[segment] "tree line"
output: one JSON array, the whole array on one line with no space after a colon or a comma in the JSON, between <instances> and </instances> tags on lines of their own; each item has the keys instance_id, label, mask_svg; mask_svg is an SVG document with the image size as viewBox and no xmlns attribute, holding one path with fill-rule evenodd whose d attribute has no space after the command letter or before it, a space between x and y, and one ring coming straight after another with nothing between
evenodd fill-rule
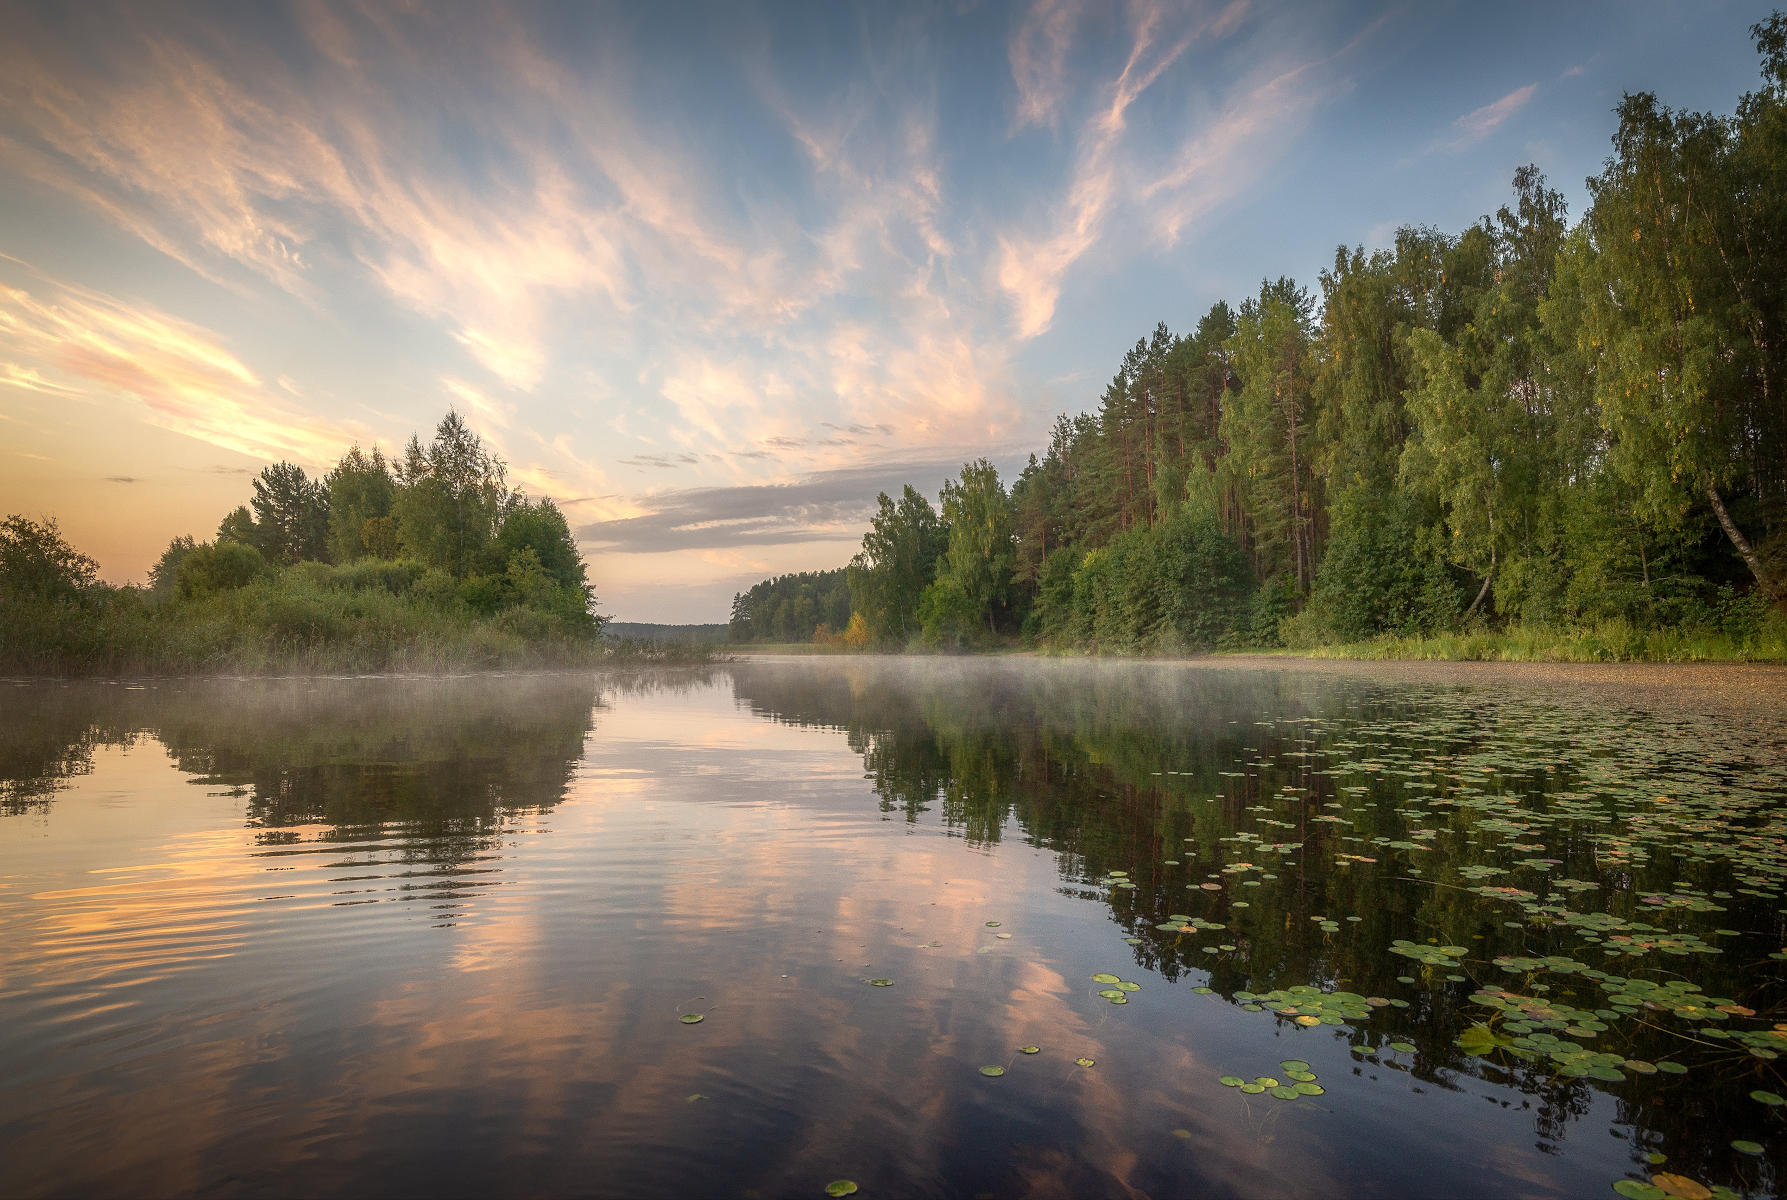
<instances>
[{"instance_id":1,"label":"tree line","mask_svg":"<svg viewBox=\"0 0 1787 1200\"><path fill-rule=\"evenodd\" d=\"M944 485L936 506L909 485L898 500L885 495L847 575L854 626L878 644L957 644L1015 638L1124 650L1421 636L1471 625L1595 624L1753 627L1787 588L1787 40L1787 21L1779 13L1753 28L1765 82L1728 116L1669 110L1650 92L1623 97L1611 154L1588 184L1589 210L1572 226L1562 197L1532 165L1515 172L1511 202L1459 233L1404 226L1385 250L1339 249L1314 291L1288 278L1269 280L1237 306L1216 302L1188 334L1161 325L1127 352L1094 411L1058 417L1047 446L1007 488L984 459Z\"/></svg>"},{"instance_id":2,"label":"tree line","mask_svg":"<svg viewBox=\"0 0 1787 1200\"><path fill-rule=\"evenodd\" d=\"M432 591L484 615L517 605L541 609L594 628L593 597L585 565L565 518L548 497L533 501L507 483L507 468L455 411L447 413L426 446L414 434L397 460L353 446L322 478L311 479L300 466L285 461L271 465L253 479L251 500L225 516L212 543L176 536L150 573L150 590L190 598L245 585L278 569L308 562L371 567L402 589L433 572Z\"/></svg>"}]
</instances>

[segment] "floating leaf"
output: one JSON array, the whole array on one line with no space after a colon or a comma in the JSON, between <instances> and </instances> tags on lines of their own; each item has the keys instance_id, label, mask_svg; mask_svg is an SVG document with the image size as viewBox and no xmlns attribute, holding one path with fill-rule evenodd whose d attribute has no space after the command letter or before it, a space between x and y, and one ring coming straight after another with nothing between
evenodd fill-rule
<instances>
[{"instance_id":1,"label":"floating leaf","mask_svg":"<svg viewBox=\"0 0 1787 1200\"><path fill-rule=\"evenodd\" d=\"M854 1194L858 1191L858 1186L853 1180L841 1179L828 1184L825 1189L827 1195L833 1197L841 1197Z\"/></svg>"},{"instance_id":2,"label":"floating leaf","mask_svg":"<svg viewBox=\"0 0 1787 1200\"><path fill-rule=\"evenodd\" d=\"M1771 1107L1787 1104L1787 1099L1776 1093L1762 1090L1757 1090L1750 1093L1751 1098Z\"/></svg>"},{"instance_id":3,"label":"floating leaf","mask_svg":"<svg viewBox=\"0 0 1787 1200\"><path fill-rule=\"evenodd\" d=\"M996 920L994 921L989 921L985 923L986 927L991 928L998 928L1002 923Z\"/></svg>"},{"instance_id":4,"label":"floating leaf","mask_svg":"<svg viewBox=\"0 0 1787 1200\"><path fill-rule=\"evenodd\" d=\"M1274 1086L1267 1090L1276 1098L1287 1100L1295 1099L1300 1095L1293 1087L1285 1086Z\"/></svg>"},{"instance_id":5,"label":"floating leaf","mask_svg":"<svg viewBox=\"0 0 1787 1200\"><path fill-rule=\"evenodd\" d=\"M1206 995L1213 994L1214 989L1204 986L1199 986L1191 989L1194 994Z\"/></svg>"},{"instance_id":6,"label":"floating leaf","mask_svg":"<svg viewBox=\"0 0 1787 1200\"><path fill-rule=\"evenodd\" d=\"M1140 985L1136 983L1127 981L1120 981L1115 987L1126 992L1134 992L1140 990Z\"/></svg>"},{"instance_id":7,"label":"floating leaf","mask_svg":"<svg viewBox=\"0 0 1787 1200\"><path fill-rule=\"evenodd\" d=\"M1242 1078L1230 1075L1226 1075L1219 1078L1219 1083L1228 1087L1239 1087L1245 1082Z\"/></svg>"},{"instance_id":8,"label":"floating leaf","mask_svg":"<svg viewBox=\"0 0 1787 1200\"><path fill-rule=\"evenodd\" d=\"M709 1097L704 1094L698 1093L687 1096L685 1103L692 1103L696 1101L708 1099Z\"/></svg>"},{"instance_id":9,"label":"floating leaf","mask_svg":"<svg viewBox=\"0 0 1787 1200\"><path fill-rule=\"evenodd\" d=\"M999 1077L1005 1075L1005 1068L997 1065L990 1065L979 1068L979 1072L984 1076L991 1077Z\"/></svg>"},{"instance_id":10,"label":"floating leaf","mask_svg":"<svg viewBox=\"0 0 1787 1200\"><path fill-rule=\"evenodd\" d=\"M1032 1045L1033 1046L1025 1046L1020 1048L1020 1053L1028 1055L1033 1055L1040 1052L1040 1047Z\"/></svg>"},{"instance_id":11,"label":"floating leaf","mask_svg":"<svg viewBox=\"0 0 1787 1200\"><path fill-rule=\"evenodd\" d=\"M893 985L894 980L886 978L875 978L867 980L870 985L878 987L888 987Z\"/></svg>"},{"instance_id":12,"label":"floating leaf","mask_svg":"<svg viewBox=\"0 0 1787 1200\"><path fill-rule=\"evenodd\" d=\"M1124 994L1120 991L1114 988L1099 990L1098 995L1107 999L1120 999L1124 998Z\"/></svg>"},{"instance_id":13,"label":"floating leaf","mask_svg":"<svg viewBox=\"0 0 1787 1200\"><path fill-rule=\"evenodd\" d=\"M1171 1136L1185 1140L1189 1140L1194 1135L1188 1130L1183 1128L1171 1130Z\"/></svg>"},{"instance_id":14,"label":"floating leaf","mask_svg":"<svg viewBox=\"0 0 1787 1200\"><path fill-rule=\"evenodd\" d=\"M1729 1143L1733 1148L1746 1155L1759 1156L1764 1152L1764 1147L1760 1144L1752 1141L1739 1139Z\"/></svg>"},{"instance_id":15,"label":"floating leaf","mask_svg":"<svg viewBox=\"0 0 1787 1200\"><path fill-rule=\"evenodd\" d=\"M683 1024L694 1024L699 1023L704 1020L704 1014L691 1013L682 1015L679 1019Z\"/></svg>"},{"instance_id":16,"label":"floating leaf","mask_svg":"<svg viewBox=\"0 0 1787 1200\"><path fill-rule=\"evenodd\" d=\"M1387 1048L1393 1051L1403 1053L1415 1053L1417 1048L1412 1044L1405 1042L1400 1041L1387 1043Z\"/></svg>"},{"instance_id":17,"label":"floating leaf","mask_svg":"<svg viewBox=\"0 0 1787 1200\"><path fill-rule=\"evenodd\" d=\"M1300 1094L1310 1096L1322 1095L1326 1091L1321 1085L1309 1080L1302 1080L1294 1084L1294 1090Z\"/></svg>"},{"instance_id":18,"label":"floating leaf","mask_svg":"<svg viewBox=\"0 0 1787 1200\"><path fill-rule=\"evenodd\" d=\"M1280 1064L1282 1068L1288 1072L1309 1071L1311 1065L1303 1060L1292 1060L1283 1060Z\"/></svg>"},{"instance_id":19,"label":"floating leaf","mask_svg":"<svg viewBox=\"0 0 1787 1200\"><path fill-rule=\"evenodd\" d=\"M1265 1076L1256 1077L1255 1082L1267 1088L1281 1086L1280 1081L1274 1078Z\"/></svg>"},{"instance_id":20,"label":"floating leaf","mask_svg":"<svg viewBox=\"0 0 1787 1200\"><path fill-rule=\"evenodd\" d=\"M1295 1081L1302 1082L1313 1082L1317 1077L1314 1073L1306 1071L1286 1071L1288 1077Z\"/></svg>"},{"instance_id":21,"label":"floating leaf","mask_svg":"<svg viewBox=\"0 0 1787 1200\"><path fill-rule=\"evenodd\" d=\"M1108 973L1101 972L1091 977L1094 982L1109 984L1115 984L1120 982L1119 977Z\"/></svg>"},{"instance_id":22,"label":"floating leaf","mask_svg":"<svg viewBox=\"0 0 1787 1200\"><path fill-rule=\"evenodd\" d=\"M1713 1194L1711 1190L1701 1183L1685 1176L1669 1173L1659 1173L1651 1177L1651 1183L1666 1194L1679 1200L1711 1200Z\"/></svg>"},{"instance_id":23,"label":"floating leaf","mask_svg":"<svg viewBox=\"0 0 1787 1200\"><path fill-rule=\"evenodd\" d=\"M1007 940L1011 939L1013 935L1006 933L1000 933L995 935L997 938Z\"/></svg>"},{"instance_id":24,"label":"floating leaf","mask_svg":"<svg viewBox=\"0 0 1787 1200\"><path fill-rule=\"evenodd\" d=\"M1612 1186L1616 1192L1633 1200L1668 1200L1668 1194L1650 1183L1629 1179L1623 1179L1615 1182Z\"/></svg>"},{"instance_id":25,"label":"floating leaf","mask_svg":"<svg viewBox=\"0 0 1787 1200\"><path fill-rule=\"evenodd\" d=\"M1088 1057L1083 1057L1075 1060L1076 1064L1081 1067L1089 1068L1095 1065L1094 1060Z\"/></svg>"},{"instance_id":26,"label":"floating leaf","mask_svg":"<svg viewBox=\"0 0 1787 1200\"><path fill-rule=\"evenodd\" d=\"M1685 1065L1670 1061L1661 1061L1656 1064L1658 1070L1665 1073L1674 1074L1685 1074L1689 1071Z\"/></svg>"},{"instance_id":27,"label":"floating leaf","mask_svg":"<svg viewBox=\"0 0 1787 1200\"><path fill-rule=\"evenodd\" d=\"M1239 1088L1241 1092L1249 1094L1260 1094L1266 1091L1265 1085L1257 1083L1242 1083Z\"/></svg>"}]
</instances>

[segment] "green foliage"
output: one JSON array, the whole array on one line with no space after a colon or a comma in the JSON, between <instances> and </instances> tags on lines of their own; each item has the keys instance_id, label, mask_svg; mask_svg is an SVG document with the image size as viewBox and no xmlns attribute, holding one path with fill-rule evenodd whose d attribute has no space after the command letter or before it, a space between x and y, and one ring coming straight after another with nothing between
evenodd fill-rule
<instances>
[{"instance_id":1,"label":"green foliage","mask_svg":"<svg viewBox=\"0 0 1787 1200\"><path fill-rule=\"evenodd\" d=\"M878 495L878 509L863 540L863 548L846 570L852 612L861 615L874 641L903 645L918 633L923 620L917 614L922 594L935 577L937 564L948 545L948 530L926 498L907 484L897 505L884 493Z\"/></svg>"},{"instance_id":2,"label":"green foliage","mask_svg":"<svg viewBox=\"0 0 1787 1200\"><path fill-rule=\"evenodd\" d=\"M282 461L264 469L252 482L253 535L241 539L257 547L268 560L284 565L327 558L330 527L329 510L330 493L323 480L311 481L300 466Z\"/></svg>"},{"instance_id":3,"label":"green foliage","mask_svg":"<svg viewBox=\"0 0 1787 1200\"><path fill-rule=\"evenodd\" d=\"M355 445L341 459L323 481L328 497L328 557L341 564L369 555L392 559L396 554L395 522L389 517L396 497L396 483L381 452L375 448L369 456ZM378 522L373 527L368 538L368 522Z\"/></svg>"},{"instance_id":4,"label":"green foliage","mask_svg":"<svg viewBox=\"0 0 1787 1200\"><path fill-rule=\"evenodd\" d=\"M488 566L486 553L518 499L506 484L506 466L489 451L457 412L449 412L437 426L435 437L426 448L413 435L397 468L398 491L391 510L398 524L398 543L403 553L462 580Z\"/></svg>"},{"instance_id":5,"label":"green foliage","mask_svg":"<svg viewBox=\"0 0 1787 1200\"><path fill-rule=\"evenodd\" d=\"M258 549L244 543L220 541L196 545L182 556L175 571L175 590L181 599L188 600L244 587L271 574L270 566Z\"/></svg>"},{"instance_id":6,"label":"green foliage","mask_svg":"<svg viewBox=\"0 0 1787 1200\"><path fill-rule=\"evenodd\" d=\"M823 572L806 572L767 579L734 598L727 642L790 643L811 642L822 625L832 632L842 631L850 620L851 593L844 569Z\"/></svg>"},{"instance_id":7,"label":"green foliage","mask_svg":"<svg viewBox=\"0 0 1787 1200\"><path fill-rule=\"evenodd\" d=\"M99 566L93 559L75 550L61 534L53 517L35 521L15 513L0 521L0 592L15 598L30 597L52 600L70 599L93 584Z\"/></svg>"},{"instance_id":8,"label":"green foliage","mask_svg":"<svg viewBox=\"0 0 1787 1200\"><path fill-rule=\"evenodd\" d=\"M198 543L189 535L181 535L173 538L149 573L149 590L158 595L171 595L175 590L178 567L188 553L195 549Z\"/></svg>"},{"instance_id":9,"label":"green foliage","mask_svg":"<svg viewBox=\"0 0 1787 1200\"><path fill-rule=\"evenodd\" d=\"M947 548L937 565L937 577L921 599L919 617L927 644L959 644L980 634L997 635L1002 617L1009 625L1013 598L1012 574L1016 559L1008 498L994 467L985 458L963 466L959 479L945 482L941 494L942 519L948 530Z\"/></svg>"}]
</instances>

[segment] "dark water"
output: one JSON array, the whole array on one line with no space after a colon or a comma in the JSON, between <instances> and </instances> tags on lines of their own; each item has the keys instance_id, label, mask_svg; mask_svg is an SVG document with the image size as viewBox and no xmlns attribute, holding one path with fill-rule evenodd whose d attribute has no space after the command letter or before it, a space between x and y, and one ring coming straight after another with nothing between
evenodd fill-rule
<instances>
[{"instance_id":1,"label":"dark water","mask_svg":"<svg viewBox=\"0 0 1787 1200\"><path fill-rule=\"evenodd\" d=\"M411 1195L816 1196L842 1178L869 1196L1610 1196L1660 1172L1754 1197L1777 1194L1787 1109L1751 1096L1784 1094L1787 805L1781 761L1709 720L1614 710L1557 692L1399 686L1371 678L1160 665L852 660L760 662L665 676L0 686L0 1194L39 1195ZM1282 1061L1305 1061L1319 1095L1244 1094L1220 1077L1291 1079Z\"/></svg>"}]
</instances>

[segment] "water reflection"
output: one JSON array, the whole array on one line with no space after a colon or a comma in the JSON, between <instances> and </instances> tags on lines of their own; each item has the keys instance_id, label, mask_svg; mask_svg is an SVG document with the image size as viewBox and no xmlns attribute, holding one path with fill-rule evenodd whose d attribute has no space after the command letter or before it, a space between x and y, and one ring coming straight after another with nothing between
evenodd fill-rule
<instances>
[{"instance_id":1,"label":"water reflection","mask_svg":"<svg viewBox=\"0 0 1787 1200\"><path fill-rule=\"evenodd\" d=\"M1682 978L1754 1012L1716 1031L1765 1030L1780 1010L1782 791L1753 741L1711 724L1584 705L1571 695L1153 664L846 661L760 662L651 676L34 685L0 691L0 1139L35 1151L0 1164L6 1193L523 1191L533 1194L810 1194L843 1175L880 1194L1104 1195L1441 1194L1466 1175L1494 1195L1594 1195L1657 1152L1688 1176L1772 1195L1772 1161L1733 1152L1733 1138L1779 1150L1778 1117L1747 1095L1775 1079L1773 1063L1664 1012L1614 1013L1605 977ZM1486 1011L1471 996L1494 984L1606 1027L1567 1035L1629 1059L1688 1061L1691 1073L1603 1080L1564 1074L1554 1059L1471 1054L1454 1043ZM1306 1026L1248 998L1304 985L1384 1000L1366 1019ZM1217 1076L1263 1074L1289 1056L1310 1062L1326 1093L1291 1105L1222 1088ZM1699 936L1718 953L1633 947L1639 925ZM1386 952L1396 940L1466 950L1444 968ZM1561 976L1496 968L1509 955L1578 963ZM1141 982L1120 1008L1099 997L1094 971Z\"/></svg>"}]
</instances>

